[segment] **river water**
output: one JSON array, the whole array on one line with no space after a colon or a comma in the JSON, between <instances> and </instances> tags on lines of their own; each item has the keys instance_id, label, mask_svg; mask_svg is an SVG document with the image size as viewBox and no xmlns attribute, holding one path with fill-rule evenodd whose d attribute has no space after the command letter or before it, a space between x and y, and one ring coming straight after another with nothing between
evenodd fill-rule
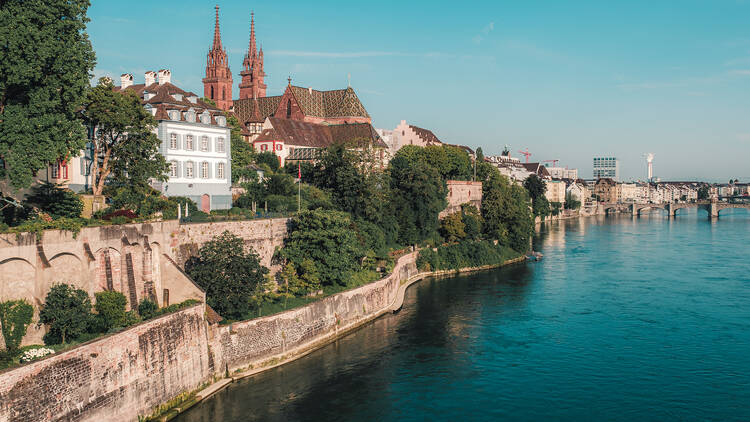
<instances>
[{"instance_id":1,"label":"river water","mask_svg":"<svg viewBox=\"0 0 750 422\"><path fill-rule=\"evenodd\" d=\"M544 260L473 275L424 280L408 289L402 311L379 319L335 343L291 363L234 384L177 418L182 422L235 421L364 421L605 420L609 421L676 420L750 420L750 214L743 210L724 211L719 221L709 222L704 211L693 210L672 220L657 212L640 218L614 217L550 223L542 227L534 246L545 254Z\"/></svg>"}]
</instances>

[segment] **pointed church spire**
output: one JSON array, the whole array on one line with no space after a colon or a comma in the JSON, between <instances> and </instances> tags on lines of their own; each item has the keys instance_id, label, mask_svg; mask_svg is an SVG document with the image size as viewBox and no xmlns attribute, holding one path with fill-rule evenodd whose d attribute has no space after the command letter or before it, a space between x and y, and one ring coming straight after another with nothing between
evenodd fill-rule
<instances>
[{"instance_id":1,"label":"pointed church spire","mask_svg":"<svg viewBox=\"0 0 750 422\"><path fill-rule=\"evenodd\" d=\"M252 58L252 57L256 56L257 52L256 47L256 43L254 23L254 12L251 12L251 26L249 46L248 52L248 56Z\"/></svg>"},{"instance_id":2,"label":"pointed church spire","mask_svg":"<svg viewBox=\"0 0 750 422\"><path fill-rule=\"evenodd\" d=\"M215 7L216 14L215 21L215 29L212 49L216 50L217 49L222 49L221 37L220 37L219 14L219 7L217 4Z\"/></svg>"}]
</instances>

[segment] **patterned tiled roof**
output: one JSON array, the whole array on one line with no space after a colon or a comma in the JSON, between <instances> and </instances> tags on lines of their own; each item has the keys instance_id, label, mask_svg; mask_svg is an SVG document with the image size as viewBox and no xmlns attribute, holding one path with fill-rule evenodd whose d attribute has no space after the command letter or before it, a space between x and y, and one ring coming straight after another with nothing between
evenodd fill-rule
<instances>
[{"instance_id":1,"label":"patterned tiled roof","mask_svg":"<svg viewBox=\"0 0 750 422\"><path fill-rule=\"evenodd\" d=\"M364 144L371 144L379 148L388 148L372 126L367 123L336 125L323 125L288 119L274 118L268 118L273 129L265 129L253 142L281 140L287 145L301 147L324 148L336 143L353 144L360 146Z\"/></svg>"},{"instance_id":2,"label":"patterned tiled roof","mask_svg":"<svg viewBox=\"0 0 750 422\"><path fill-rule=\"evenodd\" d=\"M352 88L338 90L322 91L295 86L291 86L291 91L305 116L324 118L360 117L371 118ZM261 122L275 113L283 96L273 96L254 99L239 99L234 101L234 112L240 122Z\"/></svg>"},{"instance_id":3,"label":"patterned tiled roof","mask_svg":"<svg viewBox=\"0 0 750 422\"><path fill-rule=\"evenodd\" d=\"M320 149L318 148L295 148L286 158L287 161L303 161L316 160L318 157Z\"/></svg>"}]
</instances>

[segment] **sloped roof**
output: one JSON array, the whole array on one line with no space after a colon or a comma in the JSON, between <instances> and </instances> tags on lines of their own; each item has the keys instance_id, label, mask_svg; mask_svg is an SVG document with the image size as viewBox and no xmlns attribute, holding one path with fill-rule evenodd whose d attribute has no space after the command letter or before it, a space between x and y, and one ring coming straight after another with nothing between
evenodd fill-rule
<instances>
[{"instance_id":1,"label":"sloped roof","mask_svg":"<svg viewBox=\"0 0 750 422\"><path fill-rule=\"evenodd\" d=\"M322 91L295 86L291 86L291 91L304 114L308 116L323 118L361 117L371 118L352 88L338 90ZM274 96L254 99L242 99L234 100L234 111L240 122L261 122L275 113L283 96Z\"/></svg>"},{"instance_id":2,"label":"sloped roof","mask_svg":"<svg viewBox=\"0 0 750 422\"><path fill-rule=\"evenodd\" d=\"M324 125L288 119L275 118L271 117L269 121L272 127L263 131L254 142L273 141L283 140L285 144L298 147L324 148L337 143L352 144L359 146L365 144L371 144L378 148L388 148L371 124L362 123L335 125Z\"/></svg>"},{"instance_id":3,"label":"sloped roof","mask_svg":"<svg viewBox=\"0 0 750 422\"><path fill-rule=\"evenodd\" d=\"M187 111L191 109L198 115L206 111L210 112L212 124L216 124L215 117L223 115L223 111L216 107L201 100L199 96L192 92L183 90L169 82L162 84L154 83L147 86L144 84L138 84L132 85L124 89L118 86L113 89L118 92L122 91L133 92L139 97L143 105L149 105L157 109L154 117L158 120L170 120L166 110L177 110L181 112ZM150 99L145 99L145 93L154 94ZM197 101L191 102L188 98L195 97ZM180 112L180 120L184 120L184 116Z\"/></svg>"},{"instance_id":4,"label":"sloped roof","mask_svg":"<svg viewBox=\"0 0 750 422\"><path fill-rule=\"evenodd\" d=\"M408 126L422 139L429 144L435 143L438 144L443 144L439 139L432 131L412 125Z\"/></svg>"}]
</instances>

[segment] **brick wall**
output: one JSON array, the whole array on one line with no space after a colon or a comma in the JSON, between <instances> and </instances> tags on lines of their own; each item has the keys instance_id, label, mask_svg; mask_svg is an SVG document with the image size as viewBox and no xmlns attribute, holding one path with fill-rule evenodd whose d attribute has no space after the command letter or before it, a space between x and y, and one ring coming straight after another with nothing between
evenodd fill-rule
<instances>
[{"instance_id":1,"label":"brick wall","mask_svg":"<svg viewBox=\"0 0 750 422\"><path fill-rule=\"evenodd\" d=\"M108 420L137 420L138 416L151 414L153 409L183 392L194 390L207 380L214 371L214 366L208 354L206 326L203 320L204 306L199 305L143 323L126 331L99 339L64 353L0 374L0 420L9 422L59 420L101 421Z\"/></svg>"}]
</instances>

